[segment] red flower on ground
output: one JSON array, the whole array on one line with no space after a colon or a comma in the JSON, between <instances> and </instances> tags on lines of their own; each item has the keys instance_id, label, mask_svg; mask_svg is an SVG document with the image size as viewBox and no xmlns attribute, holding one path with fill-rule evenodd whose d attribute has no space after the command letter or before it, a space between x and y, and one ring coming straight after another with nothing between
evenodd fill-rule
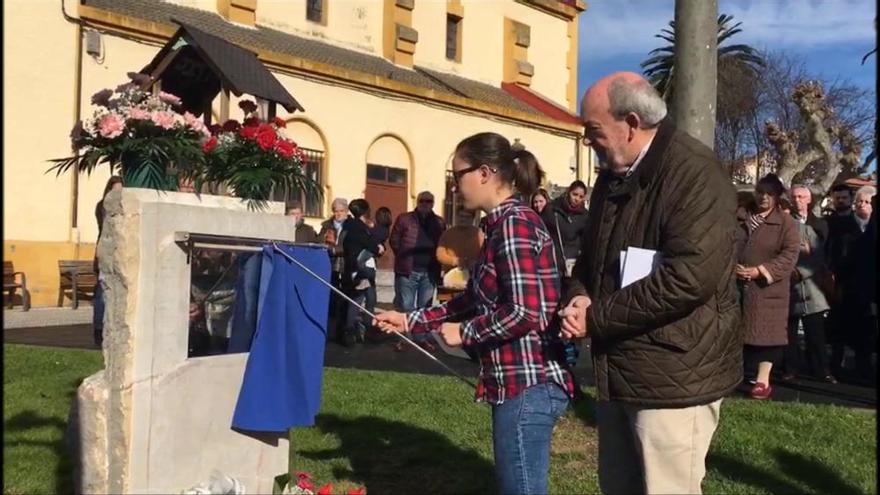
<instances>
[{"instance_id":1,"label":"red flower on ground","mask_svg":"<svg viewBox=\"0 0 880 495\"><path fill-rule=\"evenodd\" d=\"M277 138L275 131L270 126L268 129L260 128L256 137L257 144L265 151L271 150L275 145Z\"/></svg>"},{"instance_id":2,"label":"red flower on ground","mask_svg":"<svg viewBox=\"0 0 880 495\"><path fill-rule=\"evenodd\" d=\"M203 152L206 153L210 153L216 146L218 142L217 136L213 136L205 142L203 146Z\"/></svg>"},{"instance_id":3,"label":"red flower on ground","mask_svg":"<svg viewBox=\"0 0 880 495\"><path fill-rule=\"evenodd\" d=\"M243 125L246 127L256 127L260 125L261 124L261 120L256 116L253 116L249 117L243 121Z\"/></svg>"},{"instance_id":4,"label":"red flower on ground","mask_svg":"<svg viewBox=\"0 0 880 495\"><path fill-rule=\"evenodd\" d=\"M353 489L348 492L348 495L365 495L366 491L364 487L361 487L357 489Z\"/></svg>"},{"instance_id":5,"label":"red flower on ground","mask_svg":"<svg viewBox=\"0 0 880 495\"><path fill-rule=\"evenodd\" d=\"M259 129L256 127L248 126L240 128L239 133L241 137L252 140L256 139Z\"/></svg>"},{"instance_id":6,"label":"red flower on ground","mask_svg":"<svg viewBox=\"0 0 880 495\"><path fill-rule=\"evenodd\" d=\"M320 487L316 493L316 495L332 495L332 491L333 485L330 483L328 483Z\"/></svg>"},{"instance_id":7,"label":"red flower on ground","mask_svg":"<svg viewBox=\"0 0 880 495\"><path fill-rule=\"evenodd\" d=\"M277 116L273 118L272 122L278 127L282 128L286 128L286 121L285 121Z\"/></svg>"},{"instance_id":8,"label":"red flower on ground","mask_svg":"<svg viewBox=\"0 0 880 495\"><path fill-rule=\"evenodd\" d=\"M278 140L275 145L275 149L278 154L285 158L290 158L294 156L296 148L293 143L287 140Z\"/></svg>"}]
</instances>

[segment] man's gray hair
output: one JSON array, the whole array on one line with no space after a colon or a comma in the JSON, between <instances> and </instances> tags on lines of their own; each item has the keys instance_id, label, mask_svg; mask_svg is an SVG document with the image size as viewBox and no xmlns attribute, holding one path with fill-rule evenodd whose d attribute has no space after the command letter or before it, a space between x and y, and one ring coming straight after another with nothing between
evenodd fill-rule
<instances>
[{"instance_id":1,"label":"man's gray hair","mask_svg":"<svg viewBox=\"0 0 880 495\"><path fill-rule=\"evenodd\" d=\"M792 192L796 189L803 189L807 191L810 195L812 198L812 191L808 185L802 184L794 184L790 189L791 193Z\"/></svg>"},{"instance_id":2,"label":"man's gray hair","mask_svg":"<svg viewBox=\"0 0 880 495\"><path fill-rule=\"evenodd\" d=\"M344 198L335 198L332 202L331 206L331 210L348 209L348 201Z\"/></svg>"},{"instance_id":3,"label":"man's gray hair","mask_svg":"<svg viewBox=\"0 0 880 495\"><path fill-rule=\"evenodd\" d=\"M875 187L870 185L864 185L857 190L855 194L854 198L857 198L861 196L865 196L869 197L869 199L876 195L877 191Z\"/></svg>"},{"instance_id":4,"label":"man's gray hair","mask_svg":"<svg viewBox=\"0 0 880 495\"><path fill-rule=\"evenodd\" d=\"M610 112L616 119L623 119L628 113L634 113L639 116L643 128L655 128L667 114L667 105L660 95L648 82L643 80L634 82L621 77L611 82L609 89Z\"/></svg>"}]
</instances>

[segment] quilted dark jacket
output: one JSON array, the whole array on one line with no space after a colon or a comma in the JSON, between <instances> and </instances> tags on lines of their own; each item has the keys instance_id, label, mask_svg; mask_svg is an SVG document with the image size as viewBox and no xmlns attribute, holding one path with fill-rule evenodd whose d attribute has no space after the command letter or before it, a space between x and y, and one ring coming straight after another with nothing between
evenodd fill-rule
<instances>
[{"instance_id":1,"label":"quilted dark jacket","mask_svg":"<svg viewBox=\"0 0 880 495\"><path fill-rule=\"evenodd\" d=\"M591 338L599 400L612 400L652 407L684 407L707 404L732 392L742 378L742 337L736 293L733 252L736 223L736 195L730 180L711 150L664 121L645 157L631 176L623 179L603 171L598 177L591 200L587 235L566 297L588 293L594 302L588 313L588 331ZM620 252L631 246L659 251L662 260L646 278L620 289Z\"/></svg>"}]
</instances>

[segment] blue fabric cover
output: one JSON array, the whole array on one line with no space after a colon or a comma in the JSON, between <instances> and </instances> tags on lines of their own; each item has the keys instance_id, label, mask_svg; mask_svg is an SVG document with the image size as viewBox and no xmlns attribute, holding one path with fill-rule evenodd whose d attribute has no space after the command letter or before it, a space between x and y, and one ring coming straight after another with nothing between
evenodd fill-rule
<instances>
[{"instance_id":1,"label":"blue fabric cover","mask_svg":"<svg viewBox=\"0 0 880 495\"><path fill-rule=\"evenodd\" d=\"M242 430L286 433L290 427L311 426L320 406L322 374L329 302L329 288L269 246L263 248L257 316L257 325L232 422L232 428ZM330 261L326 250L320 247L278 246L289 255L302 263L326 281L330 279Z\"/></svg>"}]
</instances>

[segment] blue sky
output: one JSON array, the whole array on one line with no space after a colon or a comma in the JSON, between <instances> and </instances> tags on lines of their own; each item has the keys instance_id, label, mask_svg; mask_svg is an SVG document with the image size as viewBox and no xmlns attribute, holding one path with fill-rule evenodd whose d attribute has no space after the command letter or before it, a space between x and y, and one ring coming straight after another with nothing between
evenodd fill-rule
<instances>
[{"instance_id":1,"label":"blue sky","mask_svg":"<svg viewBox=\"0 0 880 495\"><path fill-rule=\"evenodd\" d=\"M736 21L742 21L742 32L732 38L734 43L745 43L759 49L769 48L804 57L807 70L830 80L839 77L868 88L876 88L876 55L861 66L861 58L876 45L875 19L876 7L874 0L719 0L719 12L733 15ZM619 70L641 71L639 63L648 57L646 53L666 42L654 37L674 16L674 0L587 0L588 9L579 16L579 98L588 86L603 76Z\"/></svg>"}]
</instances>

